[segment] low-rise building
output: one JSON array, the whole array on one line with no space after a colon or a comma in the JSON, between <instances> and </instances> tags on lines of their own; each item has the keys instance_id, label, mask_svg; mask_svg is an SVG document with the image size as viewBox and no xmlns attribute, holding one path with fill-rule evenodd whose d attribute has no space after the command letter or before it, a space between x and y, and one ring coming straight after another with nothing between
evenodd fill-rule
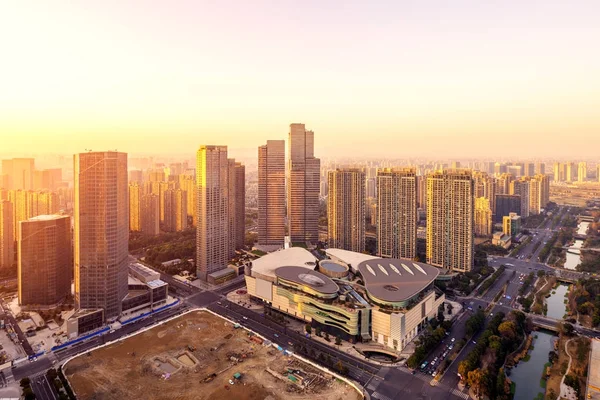
<instances>
[{"instance_id":1,"label":"low-rise building","mask_svg":"<svg viewBox=\"0 0 600 400\"><path fill-rule=\"evenodd\" d=\"M506 249L510 248L511 242L511 236L507 235L502 232L497 232L493 234L492 244L495 245L500 246Z\"/></svg>"},{"instance_id":2,"label":"low-rise building","mask_svg":"<svg viewBox=\"0 0 600 400\"><path fill-rule=\"evenodd\" d=\"M503 233L512 237L514 237L520 232L521 228L521 217L515 213L511 213L507 216L503 216Z\"/></svg>"}]
</instances>

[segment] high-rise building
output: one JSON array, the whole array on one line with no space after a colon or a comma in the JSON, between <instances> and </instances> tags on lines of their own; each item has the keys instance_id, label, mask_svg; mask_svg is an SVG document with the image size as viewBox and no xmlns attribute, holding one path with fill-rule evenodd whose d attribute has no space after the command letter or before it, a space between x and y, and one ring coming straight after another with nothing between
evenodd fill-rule
<instances>
[{"instance_id":1,"label":"high-rise building","mask_svg":"<svg viewBox=\"0 0 600 400\"><path fill-rule=\"evenodd\" d=\"M141 170L133 170L129 171L129 182L132 183L137 183L138 185L142 185L143 183L143 171Z\"/></svg>"},{"instance_id":2,"label":"high-rise building","mask_svg":"<svg viewBox=\"0 0 600 400\"><path fill-rule=\"evenodd\" d=\"M235 215L234 227L233 244L233 249L243 249L245 242L245 219L246 209L245 198L246 194L245 183L245 167L241 162L236 162L234 166L234 174L233 174L235 190L235 203L233 211Z\"/></svg>"},{"instance_id":3,"label":"high-rise building","mask_svg":"<svg viewBox=\"0 0 600 400\"><path fill-rule=\"evenodd\" d=\"M600 182L600 163L598 163L596 167L596 177L598 182Z\"/></svg>"},{"instance_id":4,"label":"high-rise building","mask_svg":"<svg viewBox=\"0 0 600 400\"><path fill-rule=\"evenodd\" d=\"M495 211L495 195L497 190L496 187L496 180L484 172L473 172L474 186L474 194L476 198L481 197L485 197L489 201L489 205L493 214Z\"/></svg>"},{"instance_id":5,"label":"high-rise building","mask_svg":"<svg viewBox=\"0 0 600 400\"><path fill-rule=\"evenodd\" d=\"M514 176L512 174L504 173L506 174L502 174L497 178L496 183L496 193L499 194L509 194L510 190L510 183L514 180Z\"/></svg>"},{"instance_id":6,"label":"high-rise building","mask_svg":"<svg viewBox=\"0 0 600 400\"><path fill-rule=\"evenodd\" d=\"M191 221L191 226L196 226L197 220L196 214L197 204L196 187L195 176L191 175L182 175L181 184L181 189L187 193L187 212L188 220Z\"/></svg>"},{"instance_id":7,"label":"high-rise building","mask_svg":"<svg viewBox=\"0 0 600 400\"><path fill-rule=\"evenodd\" d=\"M226 268L230 258L229 233L228 173L227 146L201 146L197 153L197 165L196 174L198 205L197 216L198 220L197 229L197 274L199 278L206 281L209 274Z\"/></svg>"},{"instance_id":8,"label":"high-rise building","mask_svg":"<svg viewBox=\"0 0 600 400\"><path fill-rule=\"evenodd\" d=\"M18 293L19 305L38 308L46 308L58 305L71 293L72 259L71 232L71 223L70 216L64 215L42 215L20 222L18 242Z\"/></svg>"},{"instance_id":9,"label":"high-rise building","mask_svg":"<svg viewBox=\"0 0 600 400\"><path fill-rule=\"evenodd\" d=\"M305 124L291 124L290 127L288 144L289 148L288 173L288 206L287 210L288 214L289 232L291 241L302 243L318 241L319 198L320 184L320 160L314 157L314 132L305 130Z\"/></svg>"},{"instance_id":10,"label":"high-rise building","mask_svg":"<svg viewBox=\"0 0 600 400\"><path fill-rule=\"evenodd\" d=\"M545 208L549 202L549 191L550 185L548 176L541 174L537 174L530 180L529 187L529 211L530 215L540 214L541 210Z\"/></svg>"},{"instance_id":11,"label":"high-rise building","mask_svg":"<svg viewBox=\"0 0 600 400\"><path fill-rule=\"evenodd\" d=\"M365 248L365 174L359 168L344 168L328 172L328 184L329 188L328 203L328 243L330 247L343 249L358 252L363 252Z\"/></svg>"},{"instance_id":12,"label":"high-rise building","mask_svg":"<svg viewBox=\"0 0 600 400\"><path fill-rule=\"evenodd\" d=\"M523 175L529 177L533 176L535 173L535 164L531 162L527 162L523 164L524 168L523 171Z\"/></svg>"},{"instance_id":13,"label":"high-rise building","mask_svg":"<svg viewBox=\"0 0 600 400\"><path fill-rule=\"evenodd\" d=\"M121 315L122 301L127 294L128 286L128 238L129 232L127 154L118 152L90 152L74 155L74 182L75 192L74 225L75 303L78 309L104 309L104 319L111 320Z\"/></svg>"},{"instance_id":14,"label":"high-rise building","mask_svg":"<svg viewBox=\"0 0 600 400\"><path fill-rule=\"evenodd\" d=\"M510 165L508 166L507 167L507 172L512 175L518 178L522 176L523 174L523 169L521 165Z\"/></svg>"},{"instance_id":15,"label":"high-rise building","mask_svg":"<svg viewBox=\"0 0 600 400\"><path fill-rule=\"evenodd\" d=\"M13 225L14 223L13 206L12 202L5 200L0 200L0 269L11 269L14 264L14 259L15 255L14 250L14 229Z\"/></svg>"},{"instance_id":16,"label":"high-rise building","mask_svg":"<svg viewBox=\"0 0 600 400\"><path fill-rule=\"evenodd\" d=\"M421 181L426 181L424 176L416 177L416 168L399 168L397 169L381 169L377 171L377 227L377 254L384 257L414 259L416 255L416 239L418 217L417 212L417 178Z\"/></svg>"},{"instance_id":17,"label":"high-rise building","mask_svg":"<svg viewBox=\"0 0 600 400\"><path fill-rule=\"evenodd\" d=\"M165 215L164 230L168 232L178 232L187 229L187 193L180 189L169 189L164 192Z\"/></svg>"},{"instance_id":18,"label":"high-rise building","mask_svg":"<svg viewBox=\"0 0 600 400\"><path fill-rule=\"evenodd\" d=\"M521 208L520 215L525 218L530 215L529 207L530 209L530 181L523 179L511 182L510 190L509 194L514 195L519 195L521 200Z\"/></svg>"},{"instance_id":19,"label":"high-rise building","mask_svg":"<svg viewBox=\"0 0 600 400\"><path fill-rule=\"evenodd\" d=\"M535 174L544 174L546 173L545 168L546 167L545 163L541 162L537 162L535 165Z\"/></svg>"},{"instance_id":20,"label":"high-rise building","mask_svg":"<svg viewBox=\"0 0 600 400\"><path fill-rule=\"evenodd\" d=\"M128 187L129 207L129 231L141 231L141 212L140 191L140 187L138 183L130 183Z\"/></svg>"},{"instance_id":21,"label":"high-rise building","mask_svg":"<svg viewBox=\"0 0 600 400\"><path fill-rule=\"evenodd\" d=\"M416 181L417 201L417 205L418 209L426 209L427 191L427 180L425 175L416 176Z\"/></svg>"},{"instance_id":22,"label":"high-rise building","mask_svg":"<svg viewBox=\"0 0 600 400\"><path fill-rule=\"evenodd\" d=\"M33 177L35 168L34 166L34 158L13 158L15 159L2 160L2 169L3 175L6 175L6 184L5 189L22 190L33 190Z\"/></svg>"},{"instance_id":23,"label":"high-rise building","mask_svg":"<svg viewBox=\"0 0 600 400\"><path fill-rule=\"evenodd\" d=\"M519 195L497 194L496 197L496 212L494 215L494 223L500 223L503 221L503 217L510 215L510 213L521 214L521 198Z\"/></svg>"},{"instance_id":24,"label":"high-rise building","mask_svg":"<svg viewBox=\"0 0 600 400\"><path fill-rule=\"evenodd\" d=\"M283 246L285 234L286 202L285 183L285 140L268 140L266 145L258 147L258 240L261 245L270 245Z\"/></svg>"},{"instance_id":25,"label":"high-rise building","mask_svg":"<svg viewBox=\"0 0 600 400\"><path fill-rule=\"evenodd\" d=\"M160 232L160 223L159 202L158 195L150 193L144 195L141 197L140 218L140 226L143 233L147 235L158 235Z\"/></svg>"},{"instance_id":26,"label":"high-rise building","mask_svg":"<svg viewBox=\"0 0 600 400\"><path fill-rule=\"evenodd\" d=\"M585 182L587 179L587 163L585 162L579 162L578 165L578 170L577 181L580 182Z\"/></svg>"},{"instance_id":27,"label":"high-rise building","mask_svg":"<svg viewBox=\"0 0 600 400\"><path fill-rule=\"evenodd\" d=\"M509 235L513 237L517 235L520 231L521 227L521 218L518 214L514 213L510 213L509 215L503 217L503 234Z\"/></svg>"},{"instance_id":28,"label":"high-rise building","mask_svg":"<svg viewBox=\"0 0 600 400\"><path fill-rule=\"evenodd\" d=\"M476 197L475 200L475 207L474 216L475 220L474 225L474 231L475 235L482 236L491 236L492 232L492 212L489 200L484 197Z\"/></svg>"},{"instance_id":29,"label":"high-rise building","mask_svg":"<svg viewBox=\"0 0 600 400\"><path fill-rule=\"evenodd\" d=\"M576 180L577 174L576 176L577 172L574 162L567 162L566 165L565 174L566 172L565 180L568 182L573 182Z\"/></svg>"},{"instance_id":30,"label":"high-rise building","mask_svg":"<svg viewBox=\"0 0 600 400\"><path fill-rule=\"evenodd\" d=\"M474 243L473 239L474 227L474 184L471 171L464 169L450 170L435 171L427 176L427 212L426 245L427 263L442 268L447 268L461 272L470 271L473 265L473 255Z\"/></svg>"}]
</instances>

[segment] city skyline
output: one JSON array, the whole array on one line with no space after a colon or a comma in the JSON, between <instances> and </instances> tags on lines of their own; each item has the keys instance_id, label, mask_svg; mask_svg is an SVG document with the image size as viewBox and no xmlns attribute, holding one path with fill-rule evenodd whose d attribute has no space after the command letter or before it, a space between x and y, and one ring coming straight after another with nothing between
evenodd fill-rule
<instances>
[{"instance_id":1,"label":"city skyline","mask_svg":"<svg viewBox=\"0 0 600 400\"><path fill-rule=\"evenodd\" d=\"M30 8L22 3L9 3L2 13L8 17L0 30L2 37L19 38L6 43L6 72L0 78L3 89L0 98L5 113L0 125L4 153L116 149L125 152L183 154L202 143L232 144L250 154L264 141L284 135L289 121L305 122L320 135L316 146L321 157L340 156L359 147L363 156L421 156L450 152L457 157L502 155L502 147L488 145L493 137L520 143L511 154L523 157L591 157L600 143L600 119L596 114L600 81L597 75L600 59L594 50L599 28L595 20L600 4L589 2L554 4L539 3L473 4L461 1L450 7L443 4L347 4L342 13L336 7L308 1L299 7L286 2L275 7L267 3L226 5L195 2L173 7L162 1L141 7L114 3L87 5L61 3ZM566 140L585 141L589 146L563 146ZM233 146L229 152L238 158Z\"/></svg>"}]
</instances>

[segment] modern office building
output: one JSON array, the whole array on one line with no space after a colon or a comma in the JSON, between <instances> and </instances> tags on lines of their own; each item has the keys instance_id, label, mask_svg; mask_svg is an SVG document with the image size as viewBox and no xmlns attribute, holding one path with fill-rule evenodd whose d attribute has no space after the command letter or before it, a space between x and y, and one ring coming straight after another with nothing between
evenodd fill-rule
<instances>
[{"instance_id":1,"label":"modern office building","mask_svg":"<svg viewBox=\"0 0 600 400\"><path fill-rule=\"evenodd\" d=\"M480 236L492 236L492 211L490 207L490 203L488 199L484 197L475 197L474 226L474 231L475 235Z\"/></svg>"},{"instance_id":2,"label":"modern office building","mask_svg":"<svg viewBox=\"0 0 600 400\"><path fill-rule=\"evenodd\" d=\"M585 162L579 162L578 165L578 170L577 181L580 182L585 182L587 179L587 163Z\"/></svg>"},{"instance_id":3,"label":"modern office building","mask_svg":"<svg viewBox=\"0 0 600 400\"><path fill-rule=\"evenodd\" d=\"M243 248L245 236L245 166L233 159L228 159L228 198L229 238L230 254L233 258L236 250Z\"/></svg>"},{"instance_id":4,"label":"modern office building","mask_svg":"<svg viewBox=\"0 0 600 400\"><path fill-rule=\"evenodd\" d=\"M41 309L56 308L71 292L71 280L73 268L71 237L71 218L67 215L42 215L20 222L18 242L18 297L20 306L32 309Z\"/></svg>"},{"instance_id":5,"label":"modern office building","mask_svg":"<svg viewBox=\"0 0 600 400\"><path fill-rule=\"evenodd\" d=\"M521 211L521 198L519 195L497 194L496 197L496 212L494 215L494 223L503 223L503 217L511 214L509 213L515 213L520 215Z\"/></svg>"},{"instance_id":6,"label":"modern office building","mask_svg":"<svg viewBox=\"0 0 600 400\"><path fill-rule=\"evenodd\" d=\"M34 162L36 161L32 158L14 158L12 159L2 160L2 173L6 176L4 184L5 184L5 189L14 190L31 190L35 189L33 185L33 177L35 169Z\"/></svg>"},{"instance_id":7,"label":"modern office building","mask_svg":"<svg viewBox=\"0 0 600 400\"><path fill-rule=\"evenodd\" d=\"M426 246L427 263L445 269L449 269L459 272L465 272L470 271L473 265L474 237L474 184L471 171L467 169L461 169L453 170L445 170L435 171L427 176L427 207Z\"/></svg>"},{"instance_id":8,"label":"modern office building","mask_svg":"<svg viewBox=\"0 0 600 400\"><path fill-rule=\"evenodd\" d=\"M518 214L514 213L510 213L509 215L503 217L503 233L510 236L514 237L520 232L521 228L521 218Z\"/></svg>"},{"instance_id":9,"label":"modern office building","mask_svg":"<svg viewBox=\"0 0 600 400\"><path fill-rule=\"evenodd\" d=\"M12 202L5 200L0 200L0 269L4 270L13 268L14 264L15 253L14 244L15 240L13 223L14 224L13 206Z\"/></svg>"},{"instance_id":10,"label":"modern office building","mask_svg":"<svg viewBox=\"0 0 600 400\"><path fill-rule=\"evenodd\" d=\"M141 231L141 210L140 187L138 183L130 183L128 187L129 209L129 231Z\"/></svg>"},{"instance_id":11,"label":"modern office building","mask_svg":"<svg viewBox=\"0 0 600 400\"><path fill-rule=\"evenodd\" d=\"M318 238L319 201L320 183L320 160L314 157L314 132L305 130L305 124L291 124L290 127L288 144L289 148L288 155L288 175L287 188L288 192L287 199L288 204L287 211L288 215L289 233L292 243L299 243L316 242Z\"/></svg>"},{"instance_id":12,"label":"modern office building","mask_svg":"<svg viewBox=\"0 0 600 400\"><path fill-rule=\"evenodd\" d=\"M328 183L329 189L327 214L328 212L328 246L358 252L364 252L365 248L365 174L358 168L340 168L328 172Z\"/></svg>"},{"instance_id":13,"label":"modern office building","mask_svg":"<svg viewBox=\"0 0 600 400\"><path fill-rule=\"evenodd\" d=\"M165 232L179 232L187 229L188 214L187 211L187 192L180 189L169 189L164 192L165 217L163 226Z\"/></svg>"},{"instance_id":14,"label":"modern office building","mask_svg":"<svg viewBox=\"0 0 600 400\"><path fill-rule=\"evenodd\" d=\"M427 320L434 318L445 297L435 291L433 283L440 271L429 265L402 259L380 258L340 249L327 249L329 259L321 260L316 271L317 261L309 251L296 247L272 253L253 261L245 276L248 292L252 297L262 300L267 307L277 312L281 312L319 328L323 331L353 342L378 343L393 351L400 352L426 325ZM357 279L362 279L365 285L354 285L351 281L341 280L339 276L347 276L349 272Z\"/></svg>"},{"instance_id":15,"label":"modern office building","mask_svg":"<svg viewBox=\"0 0 600 400\"><path fill-rule=\"evenodd\" d=\"M147 235L158 235L160 232L160 223L159 202L158 195L150 193L151 194L146 194L141 197L140 206L140 222L141 232Z\"/></svg>"},{"instance_id":16,"label":"modern office building","mask_svg":"<svg viewBox=\"0 0 600 400\"><path fill-rule=\"evenodd\" d=\"M577 175L577 170L574 162L568 162L564 164L566 165L565 174L566 174L565 179L568 182L572 182L576 181Z\"/></svg>"},{"instance_id":17,"label":"modern office building","mask_svg":"<svg viewBox=\"0 0 600 400\"><path fill-rule=\"evenodd\" d=\"M120 315L122 308L122 301L127 294L128 248L129 224L127 154L118 152L90 152L74 155L74 180L75 186L74 229L75 303L77 308L88 310L102 309L105 321L115 319Z\"/></svg>"},{"instance_id":18,"label":"modern office building","mask_svg":"<svg viewBox=\"0 0 600 400\"><path fill-rule=\"evenodd\" d=\"M196 178L198 202L197 217L198 218L196 247L197 251L197 260L196 265L198 277L206 282L209 274L225 269L230 258L229 213L228 193L229 185L227 150L227 146L216 146L206 145L200 147L197 153Z\"/></svg>"},{"instance_id":19,"label":"modern office building","mask_svg":"<svg viewBox=\"0 0 600 400\"><path fill-rule=\"evenodd\" d=\"M398 168L390 169L386 168L377 170L377 205L376 210L377 220L377 254L382 257L414 259L416 255L416 237L418 217L417 210L417 177L415 168ZM424 181L424 176L418 179Z\"/></svg>"},{"instance_id":20,"label":"modern office building","mask_svg":"<svg viewBox=\"0 0 600 400\"><path fill-rule=\"evenodd\" d=\"M279 246L283 246L285 234L286 204L285 175L285 140L268 140L266 144L258 148L258 241L260 245Z\"/></svg>"}]
</instances>

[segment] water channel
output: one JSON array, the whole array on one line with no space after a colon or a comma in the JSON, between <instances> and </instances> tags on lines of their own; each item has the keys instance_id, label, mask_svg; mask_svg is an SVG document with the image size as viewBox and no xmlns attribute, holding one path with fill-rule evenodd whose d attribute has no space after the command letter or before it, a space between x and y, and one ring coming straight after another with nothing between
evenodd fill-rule
<instances>
[{"instance_id":1,"label":"water channel","mask_svg":"<svg viewBox=\"0 0 600 400\"><path fill-rule=\"evenodd\" d=\"M533 400L544 394L545 390L540 384L544 371L544 366L548 361L548 353L554 349L554 342L557 336L547 331L533 331L534 339L532 344L534 349L529 352L530 357L529 361L525 362L521 361L511 372L510 378L516 385L514 400ZM552 290L550 297L546 299L547 307L547 316L556 319L562 319L566 312L567 305L564 303L570 285L560 284L557 288Z\"/></svg>"},{"instance_id":2,"label":"water channel","mask_svg":"<svg viewBox=\"0 0 600 400\"><path fill-rule=\"evenodd\" d=\"M573 245L570 246L574 249L571 249L566 252L566 260L564 266L565 269L574 270L581 263L580 249L585 241L576 239ZM578 226L577 234L582 235L586 235L589 226L589 222L581 222Z\"/></svg>"}]
</instances>

